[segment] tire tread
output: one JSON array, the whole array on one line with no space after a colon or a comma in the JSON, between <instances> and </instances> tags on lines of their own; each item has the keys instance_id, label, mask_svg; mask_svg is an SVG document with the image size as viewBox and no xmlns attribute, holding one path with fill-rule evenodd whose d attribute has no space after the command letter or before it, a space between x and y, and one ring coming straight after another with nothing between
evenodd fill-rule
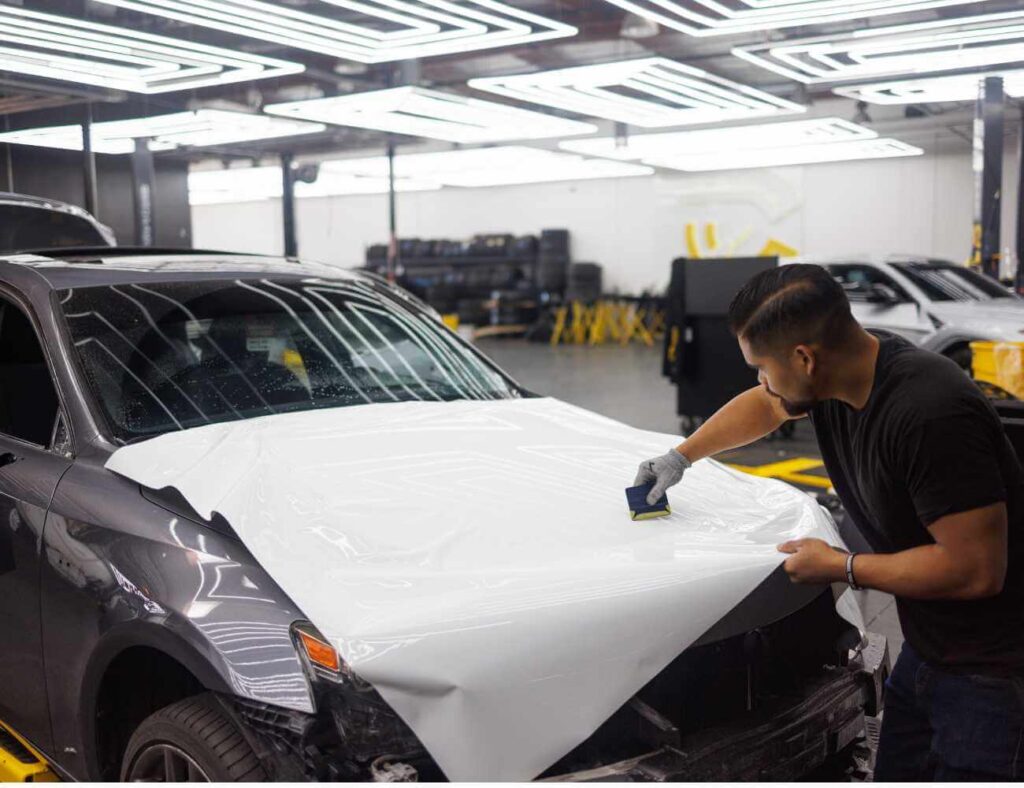
<instances>
[{"instance_id":1,"label":"tire tread","mask_svg":"<svg viewBox=\"0 0 1024 788\"><path fill-rule=\"evenodd\" d=\"M227 715L214 695L208 692L175 702L153 713L136 729L127 747L122 768L122 780L126 777L129 766L137 754L147 743L156 739L167 742L169 729L172 739L175 728L185 741L196 740L206 749L206 756L214 761L219 773L208 775L214 781L267 781L268 775L248 742L231 718ZM183 747L194 759L197 754Z\"/></svg>"}]
</instances>

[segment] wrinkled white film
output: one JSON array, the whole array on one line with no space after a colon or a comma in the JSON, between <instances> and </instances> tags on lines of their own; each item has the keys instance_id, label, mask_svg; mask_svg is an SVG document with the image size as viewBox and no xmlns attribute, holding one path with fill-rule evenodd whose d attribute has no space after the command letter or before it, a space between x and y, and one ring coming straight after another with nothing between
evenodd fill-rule
<instances>
[{"instance_id":1,"label":"wrinkled white film","mask_svg":"<svg viewBox=\"0 0 1024 788\"><path fill-rule=\"evenodd\" d=\"M698 462L669 494L672 516L638 523L629 518L624 495L639 462L678 444L678 436L643 432L550 398L521 400L395 403L302 412L213 425L169 434L119 449L107 467L150 488L175 487L202 515L222 514L262 565L351 665L406 720L450 779L531 779L590 735L603 721L767 577L784 559L775 546L791 538L814 536L839 544L833 521L808 496L780 482L744 475L713 461Z\"/></svg>"}]
</instances>

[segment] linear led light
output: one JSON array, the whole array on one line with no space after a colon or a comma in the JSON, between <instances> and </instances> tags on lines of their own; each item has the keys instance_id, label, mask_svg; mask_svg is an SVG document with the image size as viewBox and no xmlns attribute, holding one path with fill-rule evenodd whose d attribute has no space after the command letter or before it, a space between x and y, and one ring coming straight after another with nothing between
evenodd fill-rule
<instances>
[{"instance_id":1,"label":"linear led light","mask_svg":"<svg viewBox=\"0 0 1024 788\"><path fill-rule=\"evenodd\" d=\"M251 167L190 172L188 179L190 205L210 205L262 201L282 197L282 175L280 167ZM388 179L382 175L370 176L341 172L333 172L323 166L315 183L295 183L296 198L379 194L387 193L389 189ZM396 190L402 192L440 190L440 184L399 178L396 182Z\"/></svg>"},{"instance_id":2,"label":"linear led light","mask_svg":"<svg viewBox=\"0 0 1024 788\"><path fill-rule=\"evenodd\" d=\"M640 176L654 174L650 167L607 160L586 158L577 155L519 146L502 146L487 148L401 155L395 159L395 170L398 177L439 183L455 187L479 187ZM386 175L388 165L385 156L360 159L335 160L323 163L321 170L379 177Z\"/></svg>"},{"instance_id":3,"label":"linear led light","mask_svg":"<svg viewBox=\"0 0 1024 788\"><path fill-rule=\"evenodd\" d=\"M915 156L924 153L921 149L891 138L870 139L775 148L754 148L743 150L725 150L652 158L646 162L656 166L690 172L760 168L869 159Z\"/></svg>"},{"instance_id":4,"label":"linear led light","mask_svg":"<svg viewBox=\"0 0 1024 788\"><path fill-rule=\"evenodd\" d=\"M274 77L303 72L301 64L106 25L0 4L0 70L57 80L137 93L152 94Z\"/></svg>"},{"instance_id":5,"label":"linear led light","mask_svg":"<svg viewBox=\"0 0 1024 788\"><path fill-rule=\"evenodd\" d=\"M283 45L365 63L375 63L448 54L522 44L576 35L577 28L492 0L313 0L312 5L319 14L288 7L286 3L257 0L96 0L106 4Z\"/></svg>"},{"instance_id":6,"label":"linear led light","mask_svg":"<svg viewBox=\"0 0 1024 788\"><path fill-rule=\"evenodd\" d=\"M597 156L625 161L637 161L707 152L716 153L730 150L803 146L877 138L877 133L863 126L835 117L825 117L804 120L728 127L703 130L632 135L623 140L609 137L564 141L559 144L562 149L580 154Z\"/></svg>"},{"instance_id":7,"label":"linear led light","mask_svg":"<svg viewBox=\"0 0 1024 788\"><path fill-rule=\"evenodd\" d=\"M696 36L708 36L760 31L798 26L816 25L845 20L924 11L953 6L973 5L993 0L607 0L621 8L651 20L668 28Z\"/></svg>"},{"instance_id":8,"label":"linear led light","mask_svg":"<svg viewBox=\"0 0 1024 788\"><path fill-rule=\"evenodd\" d=\"M263 108L268 113L344 126L364 128L466 144L528 139L537 139L593 133L598 128L590 124L558 118L493 102L479 100L416 87L402 87L392 89L272 105Z\"/></svg>"},{"instance_id":9,"label":"linear led light","mask_svg":"<svg viewBox=\"0 0 1024 788\"><path fill-rule=\"evenodd\" d=\"M134 140L140 138L149 139L149 149L156 151L185 146L203 147L277 138L319 132L325 129L324 125L267 116L207 109L158 116L94 123L92 127L92 146L97 153L124 154L134 151ZM83 148L81 125L36 128L0 133L0 142L79 151Z\"/></svg>"},{"instance_id":10,"label":"linear led light","mask_svg":"<svg viewBox=\"0 0 1024 788\"><path fill-rule=\"evenodd\" d=\"M957 18L886 28L864 30L841 36L807 38L735 48L733 54L784 76L809 84L844 80L901 76L919 76L931 73L1008 64L1024 60L1024 10L1012 12Z\"/></svg>"},{"instance_id":11,"label":"linear led light","mask_svg":"<svg viewBox=\"0 0 1024 788\"><path fill-rule=\"evenodd\" d=\"M806 109L797 104L665 58L654 57L504 77L472 79L469 86L518 100L649 128L706 123L802 112Z\"/></svg>"},{"instance_id":12,"label":"linear led light","mask_svg":"<svg viewBox=\"0 0 1024 788\"><path fill-rule=\"evenodd\" d=\"M892 105L916 103L963 102L977 100L981 81L988 76L1003 76L1003 90L1007 96L1015 98L1024 97L1024 69L1001 72L980 73L910 80L899 80L840 88L833 91L839 95L874 104L885 104Z\"/></svg>"}]
</instances>

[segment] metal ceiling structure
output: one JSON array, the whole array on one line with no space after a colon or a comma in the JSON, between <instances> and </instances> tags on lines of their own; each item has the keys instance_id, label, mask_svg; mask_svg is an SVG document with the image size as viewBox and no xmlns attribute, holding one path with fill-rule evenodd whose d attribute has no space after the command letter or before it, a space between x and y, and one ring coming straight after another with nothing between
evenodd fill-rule
<instances>
[{"instance_id":1,"label":"metal ceiling structure","mask_svg":"<svg viewBox=\"0 0 1024 788\"><path fill-rule=\"evenodd\" d=\"M81 84L32 73L29 67L2 61L0 75L0 131L65 125L80 113L75 107L89 100L96 122L169 114L199 108L259 112L266 106L412 85L472 99L495 100L495 95L470 88L469 81L647 58L662 58L807 108L808 116L841 116L930 151L968 149L972 101L932 101L962 94L918 87L906 93L917 103L858 104L858 100L881 94L862 87L871 80L831 80L832 72L871 73L872 66L850 67L849 55L871 54L870 31L888 30L881 43L898 42L904 25L955 31L962 20L969 34L973 19L1020 11L1018 0L783 0L725 0L711 4L710 0L507 0L297 0L216 2L209 0L0 0L0 13L62 15L83 24L114 27L151 42L162 36L207 52L234 52L245 63L297 64L269 78L144 95L123 88ZM175 149L157 154L192 159L270 158L285 151L307 158L378 154L391 139L401 145L419 145L423 140L366 129L332 126L300 137ZM813 71L814 79L800 79L764 65L785 56L792 43L802 68ZM754 20L757 24L726 23L720 29L692 31L711 7L731 9L729 19ZM500 96L505 104L579 122L594 122L579 112L525 104ZM1024 69L1024 55L1010 46L995 56L1001 70ZM991 73L993 57L967 58L956 73ZM814 44L825 40L832 59L815 60ZM309 21L315 17L330 21L329 37ZM993 23L984 21L985 43L992 52ZM231 12L256 9L233 25ZM616 131L609 121L599 121L604 134ZM147 63L143 66L157 76L162 65ZM278 17L260 17L267 5ZM13 33L5 28L0 34L10 44ZM374 20L365 12L370 6L380 13Z\"/></svg>"}]
</instances>

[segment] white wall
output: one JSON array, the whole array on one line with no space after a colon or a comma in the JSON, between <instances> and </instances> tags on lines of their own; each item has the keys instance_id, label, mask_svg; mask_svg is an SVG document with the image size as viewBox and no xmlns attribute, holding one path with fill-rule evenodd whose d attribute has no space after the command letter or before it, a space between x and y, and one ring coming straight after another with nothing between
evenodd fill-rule
<instances>
[{"instance_id":1,"label":"white wall","mask_svg":"<svg viewBox=\"0 0 1024 788\"><path fill-rule=\"evenodd\" d=\"M686 222L715 222L719 238L719 252L756 253L768 238L776 238L808 256L834 256L853 252L930 254L964 261L969 254L973 211L973 179L969 154L962 154L691 175L659 175L639 178L402 194L398 197L399 234L403 237L464 238L483 232L536 233L545 228L567 227L572 233L573 259L604 264L607 286L629 291L666 284L671 259L685 254L684 234ZM374 196L299 199L297 219L301 257L346 266L360 265L367 245L385 242L387 231L386 197ZM278 254L283 246L279 201L193 208L193 234L195 246ZM1013 246L1015 189L1008 187L1004 207L1004 242ZM1007 186L1016 185L1016 160L1007 157Z\"/></svg>"}]
</instances>

